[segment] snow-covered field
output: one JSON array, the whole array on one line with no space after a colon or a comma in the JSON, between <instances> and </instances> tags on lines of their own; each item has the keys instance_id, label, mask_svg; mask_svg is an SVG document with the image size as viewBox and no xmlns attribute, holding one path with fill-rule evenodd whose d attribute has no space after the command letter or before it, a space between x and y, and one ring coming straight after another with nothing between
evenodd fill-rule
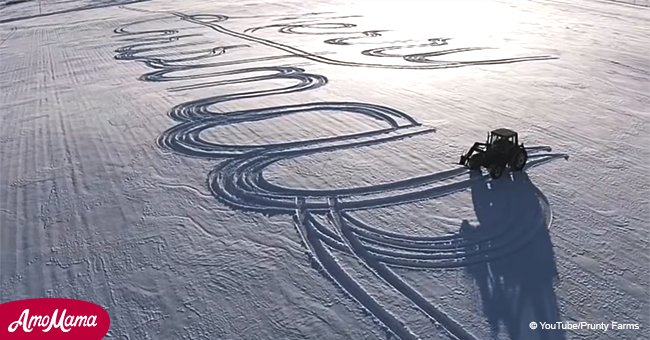
<instances>
[{"instance_id":1,"label":"snow-covered field","mask_svg":"<svg viewBox=\"0 0 650 340\"><path fill-rule=\"evenodd\" d=\"M361 1L250 0L232 1L75 1L27 1L0 7L0 302L33 297L72 297L105 306L111 317L110 339L646 339L650 337L649 130L650 10L646 7L599 0ZM530 152L526 171L497 179L455 165L461 153L499 126L515 129ZM531 322L607 323L609 329L546 330L529 328ZM640 325L640 329L611 329L611 322Z\"/></svg>"}]
</instances>

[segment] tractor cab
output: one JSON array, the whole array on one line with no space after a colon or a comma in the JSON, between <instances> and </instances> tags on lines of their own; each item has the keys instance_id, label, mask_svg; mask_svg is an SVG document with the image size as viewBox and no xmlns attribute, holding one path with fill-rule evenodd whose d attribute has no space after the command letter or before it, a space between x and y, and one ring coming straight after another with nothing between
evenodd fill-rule
<instances>
[{"instance_id":1,"label":"tractor cab","mask_svg":"<svg viewBox=\"0 0 650 340\"><path fill-rule=\"evenodd\" d=\"M493 146L503 146L508 145L510 146L518 144L518 136L516 132L509 129L503 128L499 128L501 129L496 129L491 132L488 136L487 140L486 145Z\"/></svg>"}]
</instances>

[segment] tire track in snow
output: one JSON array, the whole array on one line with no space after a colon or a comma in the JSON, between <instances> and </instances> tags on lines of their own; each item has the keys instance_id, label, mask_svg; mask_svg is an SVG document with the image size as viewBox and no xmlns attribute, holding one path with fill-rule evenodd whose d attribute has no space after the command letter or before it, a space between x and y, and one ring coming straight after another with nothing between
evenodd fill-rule
<instances>
[{"instance_id":1,"label":"tire track in snow","mask_svg":"<svg viewBox=\"0 0 650 340\"><path fill-rule=\"evenodd\" d=\"M269 66L247 67L248 63L286 58L301 58L334 65L388 68L429 69L522 61L509 59L435 65L405 66L346 62L330 59L271 41L229 30L218 24L230 18L220 15L172 13L185 22L202 25L224 34L288 52L284 55L208 63L196 63L228 53L232 48L252 47L246 44L224 46L166 54L159 54L167 47L192 47L198 43L181 43L182 39L200 36L182 33L182 29L132 30L131 26L168 18L146 19L117 28L113 31L130 44L116 50L116 59L142 62L154 70L139 77L142 81L163 82L205 79L202 83L172 87L170 91L188 91L196 89L229 85L281 80L288 85L277 85L270 89L220 94L186 102L171 108L168 115L178 123L162 133L157 141L159 147L188 156L221 161L208 175L208 187L217 200L234 209L292 216L304 246L308 249L313 265L367 310L393 334L402 339L418 338L384 306L366 292L335 259L333 251L352 254L389 285L411 301L425 315L444 329L450 337L458 339L476 339L473 335L440 309L432 304L388 267L439 268L465 266L472 263L488 261L513 252L527 243L537 230L523 231L505 241L499 242L504 229L472 238L464 235L419 237L390 232L371 226L352 216L352 212L439 198L457 192L466 190L483 177L458 180L471 172L463 168L376 185L330 190L295 189L272 184L263 177L264 170L276 162L313 154L380 144L433 132L405 113L385 106L356 102L316 102L224 112L215 109L219 104L238 100L299 93L327 85L327 77L296 67L286 66ZM214 142L202 138L202 132L211 129L305 113L320 114L333 111L362 117L379 122L385 128L313 139L279 142L260 145L239 145ZM349 24L317 24L274 25L248 29L250 33L263 28L278 27L285 33L311 34L297 30L308 28L350 28ZM530 168L565 155L549 153L550 147L529 147ZM409 55L413 63L428 63L429 57L466 51L472 48ZM409 46L368 49L366 55L380 57L402 56L385 52ZM423 46L441 46L447 44L447 39L433 39ZM334 227L321 224L314 215L326 216ZM174 75L184 71L202 71L189 75ZM379 31L359 32L371 36ZM207 70L228 66L224 71ZM239 76L234 79L218 79L226 76ZM173 55L194 55L175 59Z\"/></svg>"},{"instance_id":2,"label":"tire track in snow","mask_svg":"<svg viewBox=\"0 0 650 340\"><path fill-rule=\"evenodd\" d=\"M324 39L324 43L328 44L337 45L349 45L370 44L378 44L375 42L361 42L355 41L362 39L373 38L382 36L381 32L382 33L388 30L369 30L360 32L361 36L353 37L349 37L333 38L325 40ZM401 43L406 41L393 41L392 43ZM350 42L351 40L355 40L354 42Z\"/></svg>"},{"instance_id":3,"label":"tire track in snow","mask_svg":"<svg viewBox=\"0 0 650 340\"><path fill-rule=\"evenodd\" d=\"M12 27L9 31L9 32L5 37L0 40L0 47L16 33L17 29L16 27Z\"/></svg>"},{"instance_id":4,"label":"tire track in snow","mask_svg":"<svg viewBox=\"0 0 650 340\"><path fill-rule=\"evenodd\" d=\"M503 221L498 225L490 230L474 234L462 229L456 234L441 236L412 236L389 232L367 224L354 217L348 211L339 211L341 223L351 230L350 235L360 242L368 252L369 256L380 262L399 267L415 269L465 267L473 264L493 261L515 252L530 242L533 237L544 228L551 228L552 216L546 196L536 188L534 195L539 204L530 206L542 206L543 216L537 216L523 204L518 204L519 197L510 199L507 211L515 212L515 215L507 216L512 221ZM527 223L520 223L521 219L532 219L537 217L543 222L531 225ZM535 166L553 158L549 158L542 160L533 160ZM471 180L476 183L485 179L481 176Z\"/></svg>"},{"instance_id":5,"label":"tire track in snow","mask_svg":"<svg viewBox=\"0 0 650 340\"><path fill-rule=\"evenodd\" d=\"M327 277L351 296L389 329L395 335L404 340L417 338L406 326L368 294L354 279L347 274L343 268L339 265L330 251L322 243L324 235L315 229L313 225L314 219L309 217L309 213L304 207L302 200L296 200L297 209L294 216L294 220L301 234L305 245L310 251L310 256L312 263L317 269L322 270Z\"/></svg>"},{"instance_id":6,"label":"tire track in snow","mask_svg":"<svg viewBox=\"0 0 650 340\"><path fill-rule=\"evenodd\" d=\"M21 16L17 17L12 17L0 19L0 24L8 23L12 22L44 17L55 16L61 14L71 13L103 8L115 6L119 5L132 4L148 1L149 0L97 0L99 1L94 1L89 4L76 7L43 13L28 15ZM39 8L40 6L40 0L39 2Z\"/></svg>"},{"instance_id":7,"label":"tire track in snow","mask_svg":"<svg viewBox=\"0 0 650 340\"><path fill-rule=\"evenodd\" d=\"M324 58L315 61L344 66L410 69L424 69L451 68L469 66L514 63L528 61L534 61L556 59L556 57L545 55L539 55L519 57L512 57L493 59L481 59L466 61L450 61L431 59L438 56L491 49L491 47L466 47L420 53L410 53L404 54L385 52L390 51L415 48L436 47L447 45L450 38L430 38L427 43L421 43L417 44L406 41L382 42L382 44L400 44L398 45L387 46L364 50L360 53L366 56L377 57L400 58L409 62L431 65L425 66L391 65L348 62ZM271 28L277 28L278 32L286 34L319 35L329 35L338 33L329 31L325 32L312 31L322 29L331 30L353 28L358 26L350 23L336 22L321 22L313 23L276 24L246 29L243 33L253 33L259 30ZM337 34L354 34L360 35L355 37L343 37L327 39L323 43L335 45L345 45L368 44L364 43L350 42L350 40L380 37L388 30L367 30L363 31L345 32ZM274 42L269 43L275 47L279 48L283 47L287 48L291 47ZM225 28L212 25L213 29L225 32ZM336 19L356 16L341 16L321 19ZM255 38L251 36L250 40L270 42L265 40Z\"/></svg>"},{"instance_id":8,"label":"tire track in snow","mask_svg":"<svg viewBox=\"0 0 650 340\"><path fill-rule=\"evenodd\" d=\"M238 32L227 29L213 21L209 22L198 20L191 16L179 13L174 14L188 21L209 27L218 32L271 47L296 55L301 55L305 58L313 61L332 65L341 66L396 69L412 69L416 70L450 68L486 64L510 63L524 61L546 60L555 59L555 57L549 56L535 56L516 58L504 58L496 60L462 61L453 61L449 62L443 61L432 61L428 59L413 57L410 60L405 56L406 61L414 61L432 63L429 65L396 65L369 63L355 62L344 61L321 56L287 45Z\"/></svg>"},{"instance_id":9,"label":"tire track in snow","mask_svg":"<svg viewBox=\"0 0 650 340\"><path fill-rule=\"evenodd\" d=\"M473 335L463 328L460 324L429 302L422 295L409 285L384 264L379 261L368 253L368 249L354 236L349 226L340 220L337 210L338 201L333 200L331 215L332 213L334 223L341 232L352 252L367 265L380 277L386 282L404 295L433 320L438 322L454 337L458 339L469 340L476 339Z\"/></svg>"}]
</instances>

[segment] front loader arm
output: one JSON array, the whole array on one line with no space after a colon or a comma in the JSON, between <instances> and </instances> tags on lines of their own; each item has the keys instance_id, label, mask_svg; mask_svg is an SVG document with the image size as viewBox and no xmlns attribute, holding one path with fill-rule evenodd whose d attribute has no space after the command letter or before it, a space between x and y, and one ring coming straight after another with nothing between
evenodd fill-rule
<instances>
[{"instance_id":1,"label":"front loader arm","mask_svg":"<svg viewBox=\"0 0 650 340\"><path fill-rule=\"evenodd\" d=\"M467 162L470 158L475 152L483 152L487 149L487 144L485 143L475 142L473 146L470 148L468 152L463 155L461 155L459 163L461 165L467 165Z\"/></svg>"}]
</instances>

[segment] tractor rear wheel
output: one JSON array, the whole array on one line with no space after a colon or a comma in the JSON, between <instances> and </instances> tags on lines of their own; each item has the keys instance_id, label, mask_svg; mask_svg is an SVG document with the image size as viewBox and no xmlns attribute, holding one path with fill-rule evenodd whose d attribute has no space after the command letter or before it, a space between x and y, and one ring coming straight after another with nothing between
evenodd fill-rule
<instances>
[{"instance_id":1,"label":"tractor rear wheel","mask_svg":"<svg viewBox=\"0 0 650 340\"><path fill-rule=\"evenodd\" d=\"M503 173L505 166L501 164L497 164L495 163L489 166L489 173L491 177L491 178L496 179L500 178Z\"/></svg>"},{"instance_id":2,"label":"tractor rear wheel","mask_svg":"<svg viewBox=\"0 0 650 340\"><path fill-rule=\"evenodd\" d=\"M525 149L523 148L518 148L510 163L511 168L515 171L518 171L522 170L525 166L527 161L527 153Z\"/></svg>"}]
</instances>

